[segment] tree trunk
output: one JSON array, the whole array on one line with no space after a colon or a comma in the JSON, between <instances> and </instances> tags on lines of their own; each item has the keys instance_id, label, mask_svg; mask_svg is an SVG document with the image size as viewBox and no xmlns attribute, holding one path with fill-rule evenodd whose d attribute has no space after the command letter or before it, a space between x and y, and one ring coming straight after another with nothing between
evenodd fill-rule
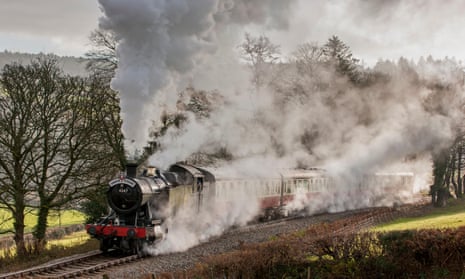
<instances>
[{"instance_id":1,"label":"tree trunk","mask_svg":"<svg viewBox=\"0 0 465 279\"><path fill-rule=\"evenodd\" d=\"M452 184L454 189L454 193L456 198L460 195L459 194L458 184L454 178L455 176L456 165L455 162L455 156L458 154L454 154L451 161L451 165L448 172L447 173L451 172L451 174L446 174L446 180L447 178L446 185L449 185L451 182Z\"/></svg>"},{"instance_id":2,"label":"tree trunk","mask_svg":"<svg viewBox=\"0 0 465 279\"><path fill-rule=\"evenodd\" d=\"M448 187L450 182L450 169L448 169L450 163L449 158L449 150L443 150L433 155L433 169L434 181L431 187L431 192L433 205L441 207L446 205L447 199L449 195L448 191L449 191Z\"/></svg>"},{"instance_id":3,"label":"tree trunk","mask_svg":"<svg viewBox=\"0 0 465 279\"><path fill-rule=\"evenodd\" d=\"M431 204L436 205L437 201L437 191L435 189L434 184L432 185L430 185L430 190L431 200Z\"/></svg>"},{"instance_id":4,"label":"tree trunk","mask_svg":"<svg viewBox=\"0 0 465 279\"><path fill-rule=\"evenodd\" d=\"M49 213L49 209L48 205L46 206L42 205L39 209L39 212L37 220L37 225L34 233L35 241L34 246L35 244L35 251L39 253L45 248L46 242L46 236L47 222L47 218Z\"/></svg>"},{"instance_id":5,"label":"tree trunk","mask_svg":"<svg viewBox=\"0 0 465 279\"><path fill-rule=\"evenodd\" d=\"M458 193L457 197L460 198L464 197L463 196L463 181L461 176L460 169L458 171L457 179L458 189Z\"/></svg>"},{"instance_id":6,"label":"tree trunk","mask_svg":"<svg viewBox=\"0 0 465 279\"><path fill-rule=\"evenodd\" d=\"M449 197L449 191L444 187L438 191L437 196L436 206L439 207L444 207L447 205L447 201Z\"/></svg>"},{"instance_id":7,"label":"tree trunk","mask_svg":"<svg viewBox=\"0 0 465 279\"><path fill-rule=\"evenodd\" d=\"M16 211L14 214L14 231L15 229L14 235L14 239L17 251L18 258L22 258L28 254L27 251L24 238L24 230L25 226L24 221L24 206L18 205L17 203L16 207Z\"/></svg>"},{"instance_id":8,"label":"tree trunk","mask_svg":"<svg viewBox=\"0 0 465 279\"><path fill-rule=\"evenodd\" d=\"M457 193L457 197L460 198L463 196L463 187L462 182L463 184L461 171L462 165L462 146L460 145L457 152L458 153L457 170L457 185L458 189Z\"/></svg>"}]
</instances>

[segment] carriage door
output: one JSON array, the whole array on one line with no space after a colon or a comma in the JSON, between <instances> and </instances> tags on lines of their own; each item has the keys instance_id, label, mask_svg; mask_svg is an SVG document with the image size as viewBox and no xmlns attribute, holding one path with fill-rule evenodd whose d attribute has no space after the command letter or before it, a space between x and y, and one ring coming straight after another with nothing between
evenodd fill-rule
<instances>
[{"instance_id":1,"label":"carriage door","mask_svg":"<svg viewBox=\"0 0 465 279\"><path fill-rule=\"evenodd\" d=\"M197 211L201 211L200 210L202 204L203 196L203 191L204 185L203 176L198 176L194 178L194 184L193 193L194 197L197 201Z\"/></svg>"}]
</instances>

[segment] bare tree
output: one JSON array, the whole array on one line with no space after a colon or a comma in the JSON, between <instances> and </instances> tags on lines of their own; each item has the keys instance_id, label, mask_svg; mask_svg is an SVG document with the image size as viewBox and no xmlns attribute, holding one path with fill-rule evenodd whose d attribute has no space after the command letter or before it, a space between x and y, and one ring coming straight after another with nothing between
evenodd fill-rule
<instances>
[{"instance_id":1,"label":"bare tree","mask_svg":"<svg viewBox=\"0 0 465 279\"><path fill-rule=\"evenodd\" d=\"M320 66L323 60L324 53L322 48L316 43L304 43L297 48L293 53L293 61L296 65L299 73L308 75L313 76L317 75L319 71Z\"/></svg>"},{"instance_id":2,"label":"bare tree","mask_svg":"<svg viewBox=\"0 0 465 279\"><path fill-rule=\"evenodd\" d=\"M14 219L13 233L18 255L22 256L27 253L24 241L25 213L29 197L33 197L34 188L32 166L35 160L40 160L40 156L36 155L35 150L38 144L45 136L40 127L34 125L35 118L38 111L35 105L40 98L37 92L39 81L43 78L38 70L40 67L37 63L29 67L24 67L16 64L12 65L6 65L1 76L0 107L0 151L2 155L0 159L0 203L2 207L10 211ZM50 73L46 75L51 78L54 73Z\"/></svg>"},{"instance_id":3,"label":"bare tree","mask_svg":"<svg viewBox=\"0 0 465 279\"><path fill-rule=\"evenodd\" d=\"M257 90L265 84L265 77L268 69L270 65L274 63L278 60L280 52L279 47L271 42L268 37L264 36L254 37L247 33L245 35L245 40L239 47L242 55L245 60L250 63L252 70L253 74L252 81L255 86Z\"/></svg>"},{"instance_id":4,"label":"bare tree","mask_svg":"<svg viewBox=\"0 0 465 279\"><path fill-rule=\"evenodd\" d=\"M18 65L6 66L2 75L2 113L0 119L2 129L0 147L5 155L0 161L2 180L2 202L6 204L15 217L15 238L19 253L26 253L23 242L24 226L24 211L27 206L38 208L38 218L34 234L38 251L45 245L45 232L47 228L47 218L51 209L59 209L72 202L86 197L87 193L102 184L120 168L119 156L110 142L106 127L110 125L115 113L109 97L107 83L99 77L81 78L64 75L57 66L56 60L42 59L25 66ZM121 127L113 127L117 132ZM34 202L29 201L30 196Z\"/></svg>"},{"instance_id":5,"label":"bare tree","mask_svg":"<svg viewBox=\"0 0 465 279\"><path fill-rule=\"evenodd\" d=\"M89 40L94 48L85 54L89 61L86 68L93 73L94 78L93 83L93 90L100 92L100 97L107 100L107 104L101 108L102 110L97 113L100 118L105 118L108 120L103 122L104 127L104 131L110 144L115 152L121 156L119 159L122 169L125 164L124 149L121 132L113 127L121 127L122 121L120 117L120 110L118 93L110 89L108 85L100 82L101 78L105 79L109 82L117 69L118 61L116 53L117 42L114 34L110 31L99 29L92 31Z\"/></svg>"},{"instance_id":6,"label":"bare tree","mask_svg":"<svg viewBox=\"0 0 465 279\"><path fill-rule=\"evenodd\" d=\"M113 32L104 30L98 29L93 31L89 37L89 39L93 47L93 49L85 54L89 61L86 66L87 70L105 77L109 80L113 77L117 67L118 61L116 53L117 42Z\"/></svg>"},{"instance_id":7,"label":"bare tree","mask_svg":"<svg viewBox=\"0 0 465 279\"><path fill-rule=\"evenodd\" d=\"M48 213L51 209L60 208L73 201L85 198L89 192L104 184L120 169L121 153L115 152L113 142L109 143L110 136L106 134L109 130L107 126L111 123L114 111L107 109L108 94L102 94L103 87L99 79L91 78L87 80L67 77L59 83L60 90L51 93L47 102L40 103L43 109L42 120L39 124L45 131L48 136L52 133L53 137L44 137L38 151L44 155L42 160L34 165L34 183L37 187L37 192L39 196L39 209L37 226L34 233L39 249L44 244ZM113 131L118 136L119 126ZM119 143L123 137L119 136Z\"/></svg>"}]
</instances>

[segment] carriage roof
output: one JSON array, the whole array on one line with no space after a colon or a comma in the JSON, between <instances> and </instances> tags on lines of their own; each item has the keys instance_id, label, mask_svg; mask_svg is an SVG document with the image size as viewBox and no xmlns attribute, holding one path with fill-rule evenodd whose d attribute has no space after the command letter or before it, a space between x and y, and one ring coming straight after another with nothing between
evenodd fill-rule
<instances>
[{"instance_id":1,"label":"carriage roof","mask_svg":"<svg viewBox=\"0 0 465 279\"><path fill-rule=\"evenodd\" d=\"M412 172L377 172L372 175L377 176L404 176L413 177L414 175L414 173Z\"/></svg>"},{"instance_id":2,"label":"carriage roof","mask_svg":"<svg viewBox=\"0 0 465 279\"><path fill-rule=\"evenodd\" d=\"M221 168L202 168L213 174L217 180L250 179L258 179L256 180L265 179L271 179L294 178L305 178L320 177L325 175L325 170L317 168L305 169L280 169L267 171L266 173L254 173L252 172L248 173L244 173L233 169Z\"/></svg>"}]
</instances>

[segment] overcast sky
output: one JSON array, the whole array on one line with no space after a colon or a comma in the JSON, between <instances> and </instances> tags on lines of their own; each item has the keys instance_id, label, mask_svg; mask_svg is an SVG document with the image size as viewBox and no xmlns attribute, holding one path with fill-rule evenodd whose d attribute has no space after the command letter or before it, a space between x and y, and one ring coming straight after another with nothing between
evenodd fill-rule
<instances>
[{"instance_id":1,"label":"overcast sky","mask_svg":"<svg viewBox=\"0 0 465 279\"><path fill-rule=\"evenodd\" d=\"M464 44L465 40L465 1L460 0L440 1L432 0L428 1L412 0L407 1L393 0L388 1L378 0L321 0L317 1L299 0L290 19L289 30L271 31L261 27L249 29L270 37L274 43L281 45L283 53L289 53L298 44L305 42L318 42L322 44L332 35L337 35L350 46L355 56L370 64L381 58L388 59L397 59L401 56L414 59L431 54L434 58L455 57L459 60L465 60ZM35 53L42 52L73 56L81 56L89 47L87 38L90 32L98 27L98 19L102 14L97 0L0 0L0 51L5 50Z\"/></svg>"},{"instance_id":2,"label":"overcast sky","mask_svg":"<svg viewBox=\"0 0 465 279\"><path fill-rule=\"evenodd\" d=\"M54 53L59 55L80 56L89 48L88 41L88 37L91 31L97 28L98 24L98 18L102 15L96 0L0 0L0 51L6 50L22 52L37 53L41 52L48 53Z\"/></svg>"}]
</instances>

